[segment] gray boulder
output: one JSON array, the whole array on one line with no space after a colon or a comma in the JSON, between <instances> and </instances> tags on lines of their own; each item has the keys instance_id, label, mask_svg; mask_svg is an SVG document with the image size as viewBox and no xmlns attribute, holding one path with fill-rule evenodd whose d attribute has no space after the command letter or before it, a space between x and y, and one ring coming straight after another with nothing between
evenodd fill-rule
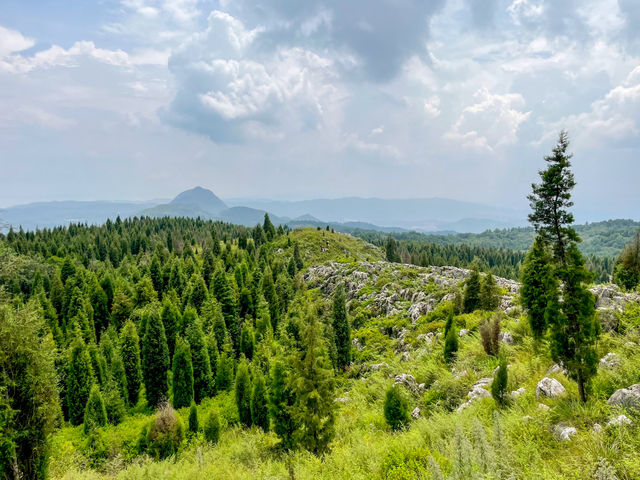
<instances>
[{"instance_id":1,"label":"gray boulder","mask_svg":"<svg viewBox=\"0 0 640 480\"><path fill-rule=\"evenodd\" d=\"M499 340L504 343L508 345L512 345L514 342L513 336L511 333L507 332L501 332L499 336Z\"/></svg>"},{"instance_id":2,"label":"gray boulder","mask_svg":"<svg viewBox=\"0 0 640 480\"><path fill-rule=\"evenodd\" d=\"M541 397L554 398L564 395L566 391L562 384L558 380L548 377L546 377L538 382L536 390L536 397L539 398Z\"/></svg>"},{"instance_id":3,"label":"gray boulder","mask_svg":"<svg viewBox=\"0 0 640 480\"><path fill-rule=\"evenodd\" d=\"M611 395L607 402L609 405L613 405L640 410L640 384L635 384L625 388L619 389Z\"/></svg>"},{"instance_id":4,"label":"gray boulder","mask_svg":"<svg viewBox=\"0 0 640 480\"><path fill-rule=\"evenodd\" d=\"M403 385L408 391L417 396L420 392L420 387L419 385L413 376L409 374L404 373L402 374L395 375L394 382L395 385Z\"/></svg>"},{"instance_id":5,"label":"gray boulder","mask_svg":"<svg viewBox=\"0 0 640 480\"><path fill-rule=\"evenodd\" d=\"M601 367L610 369L619 366L621 362L619 355L615 353L611 352L606 354L603 358L601 358L599 363Z\"/></svg>"},{"instance_id":6,"label":"gray boulder","mask_svg":"<svg viewBox=\"0 0 640 480\"><path fill-rule=\"evenodd\" d=\"M411 416L413 419L417 419L421 417L421 411L419 407L417 407L412 411Z\"/></svg>"},{"instance_id":7,"label":"gray boulder","mask_svg":"<svg viewBox=\"0 0 640 480\"><path fill-rule=\"evenodd\" d=\"M626 415L622 414L618 416L611 419L607 424L609 426L629 426L633 424L632 420L627 417Z\"/></svg>"},{"instance_id":8,"label":"gray boulder","mask_svg":"<svg viewBox=\"0 0 640 480\"><path fill-rule=\"evenodd\" d=\"M569 441L573 436L577 434L576 428L569 425L563 422L561 422L553 426L552 431L554 435L558 440L563 441Z\"/></svg>"}]
</instances>

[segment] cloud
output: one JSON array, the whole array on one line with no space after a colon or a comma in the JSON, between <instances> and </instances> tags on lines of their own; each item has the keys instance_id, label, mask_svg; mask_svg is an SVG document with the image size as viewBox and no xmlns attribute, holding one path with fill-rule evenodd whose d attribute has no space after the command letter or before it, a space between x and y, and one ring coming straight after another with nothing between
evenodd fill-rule
<instances>
[{"instance_id":1,"label":"cloud","mask_svg":"<svg viewBox=\"0 0 640 480\"><path fill-rule=\"evenodd\" d=\"M29 48L35 45L35 41L29 38L24 37L20 32L0 26L0 59L16 52L20 52Z\"/></svg>"},{"instance_id":2,"label":"cloud","mask_svg":"<svg viewBox=\"0 0 640 480\"><path fill-rule=\"evenodd\" d=\"M483 151L493 151L495 147L515 143L517 139L518 126L529 118L531 112L522 112L518 109L524 107L524 98L519 94L493 94L485 89L479 89L474 96L475 104L465 107L455 123L446 135L449 140L462 143L462 145Z\"/></svg>"}]
</instances>

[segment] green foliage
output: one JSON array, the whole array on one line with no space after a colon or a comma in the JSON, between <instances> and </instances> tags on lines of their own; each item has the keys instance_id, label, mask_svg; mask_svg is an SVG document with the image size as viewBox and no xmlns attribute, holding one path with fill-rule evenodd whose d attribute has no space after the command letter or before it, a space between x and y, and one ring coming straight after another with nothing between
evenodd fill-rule
<instances>
[{"instance_id":1,"label":"green foliage","mask_svg":"<svg viewBox=\"0 0 640 480\"><path fill-rule=\"evenodd\" d=\"M181 421L176 412L170 405L164 404L159 409L147 430L147 439L148 451L151 456L157 459L162 459L177 454L184 440L184 428Z\"/></svg>"},{"instance_id":2,"label":"green foliage","mask_svg":"<svg viewBox=\"0 0 640 480\"><path fill-rule=\"evenodd\" d=\"M162 311L161 315L166 335L170 358L173 358L177 335L179 330L179 326L182 322L179 309L169 298L165 297L162 303Z\"/></svg>"},{"instance_id":3,"label":"green foliage","mask_svg":"<svg viewBox=\"0 0 640 480\"><path fill-rule=\"evenodd\" d=\"M234 366L233 358L226 352L220 354L218 362L218 366L215 379L215 388L217 392L227 391L230 390L233 384Z\"/></svg>"},{"instance_id":4,"label":"green foliage","mask_svg":"<svg viewBox=\"0 0 640 480\"><path fill-rule=\"evenodd\" d=\"M84 413L84 432L87 433L92 429L105 426L107 422L107 414L104 402L98 385L94 384L91 389Z\"/></svg>"},{"instance_id":5,"label":"green foliage","mask_svg":"<svg viewBox=\"0 0 640 480\"><path fill-rule=\"evenodd\" d=\"M497 309L500 304L500 296L498 287L492 274L488 273L481 282L480 297L480 309L487 311L493 311Z\"/></svg>"},{"instance_id":6,"label":"green foliage","mask_svg":"<svg viewBox=\"0 0 640 480\"><path fill-rule=\"evenodd\" d=\"M207 441L212 444L216 444L220 437L221 427L219 417L217 411L212 411L207 417L204 427L204 434Z\"/></svg>"},{"instance_id":7,"label":"green foliage","mask_svg":"<svg viewBox=\"0 0 640 480\"><path fill-rule=\"evenodd\" d=\"M500 350L500 345L499 341L500 339L501 325L499 316L495 315L492 320L487 321L480 325L480 329L481 341L483 348L488 355L497 356Z\"/></svg>"},{"instance_id":8,"label":"green foliage","mask_svg":"<svg viewBox=\"0 0 640 480\"><path fill-rule=\"evenodd\" d=\"M495 375L493 381L491 385L491 392L492 396L498 405L502 406L506 403L507 397L508 369L507 362L505 358L501 358L499 365L498 370Z\"/></svg>"},{"instance_id":9,"label":"green foliage","mask_svg":"<svg viewBox=\"0 0 640 480\"><path fill-rule=\"evenodd\" d=\"M42 313L33 303L17 308L7 305L0 305L0 478L27 478L37 480L46 479L49 460L49 439L60 414L58 402L57 381L54 365L55 349L51 335L42 333L46 331Z\"/></svg>"},{"instance_id":10,"label":"green foliage","mask_svg":"<svg viewBox=\"0 0 640 480\"><path fill-rule=\"evenodd\" d=\"M207 343L201 327L200 321L196 320L187 328L187 339L190 344L193 367L194 400L199 403L213 392L213 380L211 370L211 364L208 351Z\"/></svg>"},{"instance_id":11,"label":"green foliage","mask_svg":"<svg viewBox=\"0 0 640 480\"><path fill-rule=\"evenodd\" d=\"M521 301L526 310L531 329L536 339L541 339L546 331L545 311L551 295L558 296L557 284L553 276L553 270L551 262L551 258L542 236L537 236L526 258L522 272L522 286L520 290Z\"/></svg>"},{"instance_id":12,"label":"green foliage","mask_svg":"<svg viewBox=\"0 0 640 480\"><path fill-rule=\"evenodd\" d=\"M78 338L71 344L70 355L66 380L67 380L66 390L67 396L67 404L69 420L73 425L79 425L83 422L86 403L89 397L90 390L95 380L88 351L82 339Z\"/></svg>"},{"instance_id":13,"label":"green foliage","mask_svg":"<svg viewBox=\"0 0 640 480\"><path fill-rule=\"evenodd\" d=\"M285 450L291 449L294 445L294 433L297 429L297 425L293 413L293 409L295 401L295 397L284 362L277 360L273 367L271 375L271 381L268 406L270 416L273 422L273 429L280 440L281 447Z\"/></svg>"},{"instance_id":14,"label":"green foliage","mask_svg":"<svg viewBox=\"0 0 640 480\"><path fill-rule=\"evenodd\" d=\"M399 430L410 424L409 406L408 401L405 396L396 385L392 385L386 392L384 404L384 416L387 423L393 430Z\"/></svg>"},{"instance_id":15,"label":"green foliage","mask_svg":"<svg viewBox=\"0 0 640 480\"><path fill-rule=\"evenodd\" d=\"M105 386L103 397L108 422L114 425L119 424L124 418L126 414L126 405L122 393L117 384L113 379L110 379ZM125 393L126 395L126 388Z\"/></svg>"},{"instance_id":16,"label":"green foliage","mask_svg":"<svg viewBox=\"0 0 640 480\"><path fill-rule=\"evenodd\" d=\"M613 276L613 281L622 287L630 290L635 288L640 282L640 228L634 237L633 242L625 246L617 260Z\"/></svg>"},{"instance_id":17,"label":"green foliage","mask_svg":"<svg viewBox=\"0 0 640 480\"><path fill-rule=\"evenodd\" d=\"M139 394L142 380L142 372L141 367L139 341L137 331L134 323L130 320L125 323L120 335L120 348L126 380L127 396L129 405L135 405L138 401Z\"/></svg>"},{"instance_id":18,"label":"green foliage","mask_svg":"<svg viewBox=\"0 0 640 480\"><path fill-rule=\"evenodd\" d=\"M351 362L351 333L349 321L347 316L346 303L346 297L345 290L343 285L339 285L335 291L333 301L333 308L332 323L334 334L335 343L337 355L336 360L336 366L339 371L343 371L348 367Z\"/></svg>"},{"instance_id":19,"label":"green foliage","mask_svg":"<svg viewBox=\"0 0 640 480\"><path fill-rule=\"evenodd\" d=\"M173 401L173 406L177 409L189 406L193 402L194 396L194 379L191 355L191 351L188 343L179 336L176 341L175 352L173 358L172 374L173 381L172 385Z\"/></svg>"},{"instance_id":20,"label":"green foliage","mask_svg":"<svg viewBox=\"0 0 640 480\"><path fill-rule=\"evenodd\" d=\"M252 424L258 426L265 432L269 430L269 422L267 396L266 387L262 373L259 370L255 375L251 397L250 407Z\"/></svg>"},{"instance_id":21,"label":"green foliage","mask_svg":"<svg viewBox=\"0 0 640 480\"><path fill-rule=\"evenodd\" d=\"M466 281L465 286L463 302L463 308L465 313L470 313L481 308L481 282L478 270L475 267Z\"/></svg>"},{"instance_id":22,"label":"green foliage","mask_svg":"<svg viewBox=\"0 0 640 480\"><path fill-rule=\"evenodd\" d=\"M240 421L244 426L248 427L252 425L251 408L251 381L249 375L248 367L245 361L242 361L239 365L237 370L235 382L235 394L236 404Z\"/></svg>"},{"instance_id":23,"label":"green foliage","mask_svg":"<svg viewBox=\"0 0 640 480\"><path fill-rule=\"evenodd\" d=\"M241 334L241 338L240 351L249 361L253 359L255 344L255 337L253 329L249 322L245 322L242 329Z\"/></svg>"},{"instance_id":24,"label":"green foliage","mask_svg":"<svg viewBox=\"0 0 640 480\"><path fill-rule=\"evenodd\" d=\"M386 256L387 261L394 263L398 263L402 261L397 251L397 245L395 240L393 237L389 236L387 240L385 248Z\"/></svg>"},{"instance_id":25,"label":"green foliage","mask_svg":"<svg viewBox=\"0 0 640 480\"><path fill-rule=\"evenodd\" d=\"M193 402L190 407L188 421L188 427L190 433L196 433L200 430L199 426L198 413L197 406Z\"/></svg>"},{"instance_id":26,"label":"green foliage","mask_svg":"<svg viewBox=\"0 0 640 480\"><path fill-rule=\"evenodd\" d=\"M444 358L447 363L452 363L455 359L458 351L459 345L458 334L455 328L451 327L448 331L445 337L444 354Z\"/></svg>"},{"instance_id":27,"label":"green foliage","mask_svg":"<svg viewBox=\"0 0 640 480\"><path fill-rule=\"evenodd\" d=\"M168 399L168 385L169 355L163 323L158 311L154 309L152 310L146 310L143 315L143 324L146 324L145 332L142 343L141 356L142 354L142 372L144 380L147 403L151 406L155 407Z\"/></svg>"}]
</instances>

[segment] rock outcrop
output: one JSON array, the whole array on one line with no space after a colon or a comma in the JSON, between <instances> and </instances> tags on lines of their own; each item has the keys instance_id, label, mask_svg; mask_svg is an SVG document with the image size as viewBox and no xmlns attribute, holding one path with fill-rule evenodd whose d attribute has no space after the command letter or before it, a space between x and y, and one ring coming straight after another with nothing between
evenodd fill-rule
<instances>
[{"instance_id":1,"label":"rock outcrop","mask_svg":"<svg viewBox=\"0 0 640 480\"><path fill-rule=\"evenodd\" d=\"M542 397L551 398L555 398L564 395L566 391L562 384L558 380L548 377L546 377L538 382L536 390L536 397L538 398Z\"/></svg>"},{"instance_id":2,"label":"rock outcrop","mask_svg":"<svg viewBox=\"0 0 640 480\"><path fill-rule=\"evenodd\" d=\"M610 405L618 406L640 410L640 384L635 384L625 388L619 389L611 395L607 402Z\"/></svg>"}]
</instances>

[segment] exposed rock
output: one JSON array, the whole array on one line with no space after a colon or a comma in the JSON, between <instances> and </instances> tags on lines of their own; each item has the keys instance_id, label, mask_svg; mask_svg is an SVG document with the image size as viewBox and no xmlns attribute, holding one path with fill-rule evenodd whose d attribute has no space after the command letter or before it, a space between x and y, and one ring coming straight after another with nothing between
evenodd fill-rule
<instances>
[{"instance_id":1,"label":"exposed rock","mask_svg":"<svg viewBox=\"0 0 640 480\"><path fill-rule=\"evenodd\" d=\"M640 384L635 384L625 388L619 389L611 395L607 402L610 405L615 405L640 410Z\"/></svg>"},{"instance_id":2,"label":"exposed rock","mask_svg":"<svg viewBox=\"0 0 640 480\"><path fill-rule=\"evenodd\" d=\"M354 348L359 351L362 351L364 347L361 343L359 338L353 338L352 341Z\"/></svg>"},{"instance_id":3,"label":"exposed rock","mask_svg":"<svg viewBox=\"0 0 640 480\"><path fill-rule=\"evenodd\" d=\"M413 419L417 419L421 417L421 411L419 407L417 407L412 411L411 416Z\"/></svg>"},{"instance_id":4,"label":"exposed rock","mask_svg":"<svg viewBox=\"0 0 640 480\"><path fill-rule=\"evenodd\" d=\"M386 362L383 362L379 363L370 365L371 372L372 371L378 371L382 369L383 368L389 368L389 366Z\"/></svg>"},{"instance_id":5,"label":"exposed rock","mask_svg":"<svg viewBox=\"0 0 640 480\"><path fill-rule=\"evenodd\" d=\"M513 398L517 398L522 395L526 392L526 389L523 387L520 388L511 392L511 397Z\"/></svg>"},{"instance_id":6,"label":"exposed rock","mask_svg":"<svg viewBox=\"0 0 640 480\"><path fill-rule=\"evenodd\" d=\"M595 423L592 428L595 433L601 433L603 429L603 428L599 423Z\"/></svg>"},{"instance_id":7,"label":"exposed rock","mask_svg":"<svg viewBox=\"0 0 640 480\"><path fill-rule=\"evenodd\" d=\"M412 304L408 309L407 313L411 319L412 323L416 322L420 316L427 314L434 310L438 302L433 298L426 301L422 301Z\"/></svg>"},{"instance_id":8,"label":"exposed rock","mask_svg":"<svg viewBox=\"0 0 640 480\"><path fill-rule=\"evenodd\" d=\"M405 362L409 361L410 357L410 353L408 352L404 352L401 357L401 361L404 362Z\"/></svg>"},{"instance_id":9,"label":"exposed rock","mask_svg":"<svg viewBox=\"0 0 640 480\"><path fill-rule=\"evenodd\" d=\"M466 336L471 331L468 329L461 329L458 334L460 338L461 337Z\"/></svg>"},{"instance_id":10,"label":"exposed rock","mask_svg":"<svg viewBox=\"0 0 640 480\"><path fill-rule=\"evenodd\" d=\"M553 378L546 377L538 382L536 390L536 397L539 398L541 397L554 398L564 395L566 391L562 384L557 380Z\"/></svg>"},{"instance_id":11,"label":"exposed rock","mask_svg":"<svg viewBox=\"0 0 640 480\"><path fill-rule=\"evenodd\" d=\"M577 434L577 431L575 427L570 426L564 422L560 422L552 427L552 431L554 435L558 440L565 441L570 441L571 437Z\"/></svg>"},{"instance_id":12,"label":"exposed rock","mask_svg":"<svg viewBox=\"0 0 640 480\"><path fill-rule=\"evenodd\" d=\"M538 409L539 409L543 411L549 411L550 409L550 407L544 404L540 403L538 405Z\"/></svg>"},{"instance_id":13,"label":"exposed rock","mask_svg":"<svg viewBox=\"0 0 640 480\"><path fill-rule=\"evenodd\" d=\"M339 397L335 399L335 402L340 403L347 403L349 399L345 396L346 397Z\"/></svg>"},{"instance_id":14,"label":"exposed rock","mask_svg":"<svg viewBox=\"0 0 640 480\"><path fill-rule=\"evenodd\" d=\"M620 365L621 361L619 355L615 353L611 352L600 359L600 366L606 368L614 368Z\"/></svg>"},{"instance_id":15,"label":"exposed rock","mask_svg":"<svg viewBox=\"0 0 640 480\"><path fill-rule=\"evenodd\" d=\"M416 338L417 341L424 341L429 343L433 341L434 340L436 335L432 332L428 332L430 333L422 334L418 335Z\"/></svg>"},{"instance_id":16,"label":"exposed rock","mask_svg":"<svg viewBox=\"0 0 640 480\"><path fill-rule=\"evenodd\" d=\"M459 406L457 410L458 413L479 399L484 398L491 397L491 393L484 388L492 383L493 379L488 377L479 380L473 385L471 390L468 392L467 396L468 400L464 403Z\"/></svg>"},{"instance_id":17,"label":"exposed rock","mask_svg":"<svg viewBox=\"0 0 640 480\"><path fill-rule=\"evenodd\" d=\"M501 332L499 336L499 341L500 341L506 344L511 345L514 343L513 335L511 333L507 332Z\"/></svg>"},{"instance_id":18,"label":"exposed rock","mask_svg":"<svg viewBox=\"0 0 640 480\"><path fill-rule=\"evenodd\" d=\"M420 388L418 384L413 376L409 374L403 373L404 374L399 374L395 376L394 380L394 384L397 385L399 384L404 386L408 390L415 395L417 395L421 392Z\"/></svg>"},{"instance_id":19,"label":"exposed rock","mask_svg":"<svg viewBox=\"0 0 640 480\"><path fill-rule=\"evenodd\" d=\"M633 424L632 420L627 417L626 415L622 414L612 419L606 424L609 426L629 426Z\"/></svg>"},{"instance_id":20,"label":"exposed rock","mask_svg":"<svg viewBox=\"0 0 640 480\"><path fill-rule=\"evenodd\" d=\"M566 376L568 372L565 368L558 364L554 364L553 366L548 369L547 374L555 374L560 373Z\"/></svg>"},{"instance_id":21,"label":"exposed rock","mask_svg":"<svg viewBox=\"0 0 640 480\"><path fill-rule=\"evenodd\" d=\"M596 296L596 308L599 314L601 325L605 331L618 330L618 322L617 313L622 311L627 303L632 302L640 302L640 295L634 292L628 293L623 292L616 286L611 284L609 285L599 285L589 290Z\"/></svg>"}]
</instances>

